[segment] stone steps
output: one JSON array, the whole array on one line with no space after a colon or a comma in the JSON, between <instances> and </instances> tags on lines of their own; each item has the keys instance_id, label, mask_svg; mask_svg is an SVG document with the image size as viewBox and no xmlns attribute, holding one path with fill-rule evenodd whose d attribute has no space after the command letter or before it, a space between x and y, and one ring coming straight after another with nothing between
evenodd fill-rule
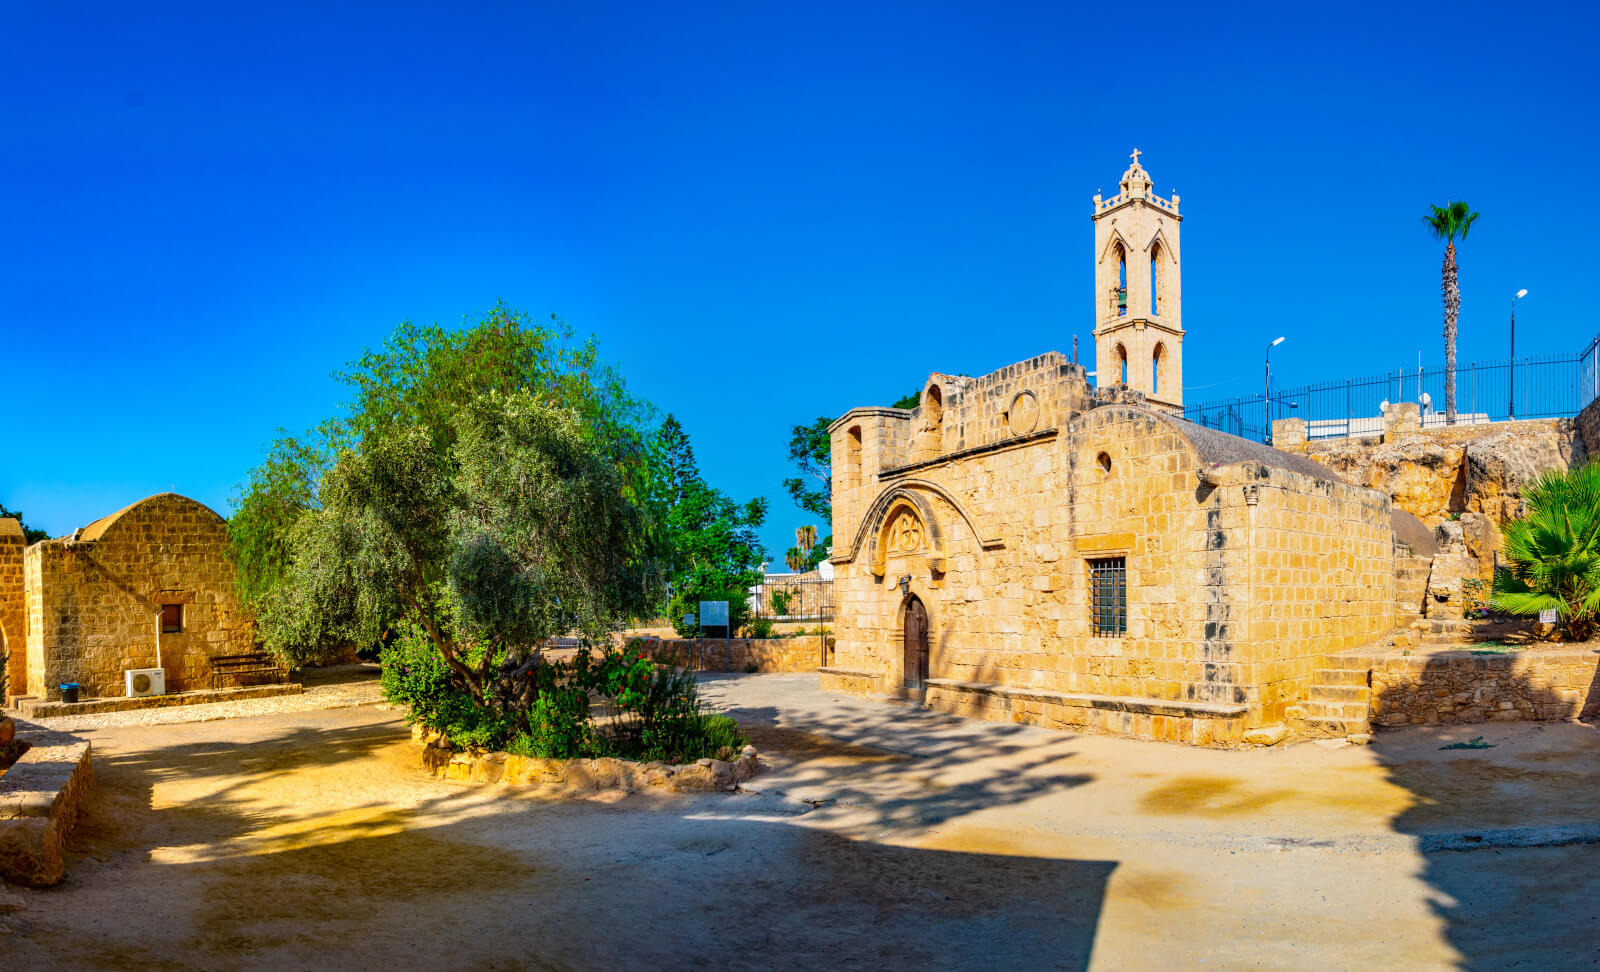
<instances>
[{"instance_id":1,"label":"stone steps","mask_svg":"<svg viewBox=\"0 0 1600 972\"><path fill-rule=\"evenodd\" d=\"M1304 734L1310 736L1344 736L1371 732L1369 719L1371 656L1366 651L1327 656L1313 673L1306 699L1289 710L1290 721Z\"/></svg>"}]
</instances>

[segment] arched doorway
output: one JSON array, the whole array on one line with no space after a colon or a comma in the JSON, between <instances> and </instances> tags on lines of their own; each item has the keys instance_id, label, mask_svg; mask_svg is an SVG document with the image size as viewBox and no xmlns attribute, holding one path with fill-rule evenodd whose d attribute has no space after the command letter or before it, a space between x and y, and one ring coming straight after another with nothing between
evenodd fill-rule
<instances>
[{"instance_id":1,"label":"arched doorway","mask_svg":"<svg viewBox=\"0 0 1600 972\"><path fill-rule=\"evenodd\" d=\"M906 605L904 615L904 685L909 688L922 688L929 675L928 615L921 600L913 594Z\"/></svg>"}]
</instances>

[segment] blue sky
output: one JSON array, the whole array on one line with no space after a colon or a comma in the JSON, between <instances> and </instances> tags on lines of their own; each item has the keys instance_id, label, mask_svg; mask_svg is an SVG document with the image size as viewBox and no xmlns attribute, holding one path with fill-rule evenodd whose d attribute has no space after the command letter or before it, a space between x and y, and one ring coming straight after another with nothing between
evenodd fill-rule
<instances>
[{"instance_id":1,"label":"blue sky","mask_svg":"<svg viewBox=\"0 0 1600 972\"><path fill-rule=\"evenodd\" d=\"M1114 187L1135 145L1162 193L1183 195L1185 385L1191 402L1255 390L1262 344L1286 333L1273 367L1286 383L1367 374L1440 358L1439 248L1418 223L1427 203L1463 197L1484 215L1462 249L1461 359L1504 356L1508 297L1520 286L1518 352L1572 351L1594 336L1595 246L1587 230L1599 139L1594 7L1279 5L736 4L285 4L8 4L0 15L0 189L4 202L0 304L9 360L0 396L8 421L0 500L59 534L153 492L174 488L222 510L275 428L310 427L340 400L330 373L406 319L455 323L499 299L595 334L636 392L683 419L708 477L735 495L774 498L767 544L778 558L804 517L781 496L788 428L798 421L899 398L934 370L979 374L1049 349L1092 346L1092 193Z\"/></svg>"}]
</instances>

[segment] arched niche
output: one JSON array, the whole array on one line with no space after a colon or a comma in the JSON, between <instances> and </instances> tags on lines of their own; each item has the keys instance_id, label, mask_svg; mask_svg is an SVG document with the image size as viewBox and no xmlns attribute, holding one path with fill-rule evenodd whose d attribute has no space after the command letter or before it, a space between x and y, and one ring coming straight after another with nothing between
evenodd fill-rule
<instances>
[{"instance_id":1,"label":"arched niche","mask_svg":"<svg viewBox=\"0 0 1600 972\"><path fill-rule=\"evenodd\" d=\"M942 575L946 569L943 533L930 505L923 498L911 493L904 493L894 497L887 505L870 542L869 563L871 572L880 579L885 575L887 562L891 556L902 556L922 560L931 575Z\"/></svg>"}]
</instances>

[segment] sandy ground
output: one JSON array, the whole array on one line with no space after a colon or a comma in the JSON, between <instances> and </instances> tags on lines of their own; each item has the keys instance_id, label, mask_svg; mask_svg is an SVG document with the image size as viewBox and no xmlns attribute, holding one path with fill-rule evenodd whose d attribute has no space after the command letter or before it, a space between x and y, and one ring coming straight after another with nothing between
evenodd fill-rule
<instances>
[{"instance_id":1,"label":"sandy ground","mask_svg":"<svg viewBox=\"0 0 1600 972\"><path fill-rule=\"evenodd\" d=\"M427 778L396 714L368 705L173 725L94 728L96 794L71 847L67 882L52 890L19 892L27 910L0 917L0 952L11 967L204 969L837 968L1600 968L1600 737L1588 725L1521 725L1382 733L1373 746L1215 752L956 719L898 705L833 698L817 691L814 676L707 676L704 694L747 724L769 767L745 793L576 799L544 791L444 783ZM1480 735L1494 748L1441 751L1440 745Z\"/></svg>"}]
</instances>

